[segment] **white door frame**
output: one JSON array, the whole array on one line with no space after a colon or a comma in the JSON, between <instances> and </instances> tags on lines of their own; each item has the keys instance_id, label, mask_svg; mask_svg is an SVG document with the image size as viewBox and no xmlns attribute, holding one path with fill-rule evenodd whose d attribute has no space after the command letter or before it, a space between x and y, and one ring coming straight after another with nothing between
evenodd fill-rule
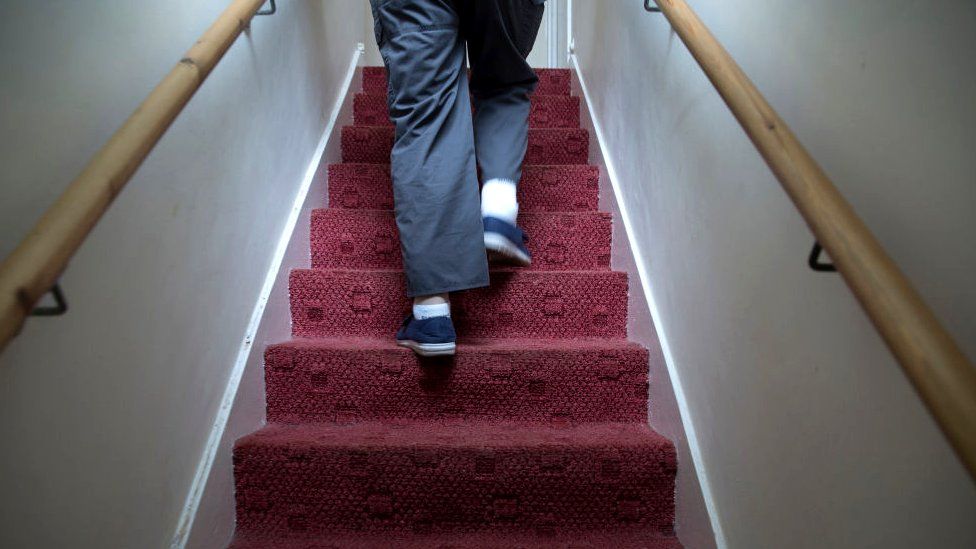
<instances>
[{"instance_id":1,"label":"white door frame","mask_svg":"<svg viewBox=\"0 0 976 549\"><path fill-rule=\"evenodd\" d=\"M569 0L547 0L543 22L546 32L546 66L550 68L563 68L568 66L567 33L568 25L565 24Z\"/></svg>"}]
</instances>

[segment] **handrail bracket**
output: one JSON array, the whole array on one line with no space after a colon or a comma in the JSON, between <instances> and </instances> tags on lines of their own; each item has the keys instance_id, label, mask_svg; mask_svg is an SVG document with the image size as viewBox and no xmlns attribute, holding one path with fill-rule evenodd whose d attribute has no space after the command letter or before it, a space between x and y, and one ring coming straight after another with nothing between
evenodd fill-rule
<instances>
[{"instance_id":1,"label":"handrail bracket","mask_svg":"<svg viewBox=\"0 0 976 549\"><path fill-rule=\"evenodd\" d=\"M57 283L49 290L56 304L52 306L37 306L31 311L30 315L39 317L62 316L68 311L68 304L62 289L58 283Z\"/></svg>"},{"instance_id":2,"label":"handrail bracket","mask_svg":"<svg viewBox=\"0 0 976 549\"><path fill-rule=\"evenodd\" d=\"M813 270L819 272L836 272L837 270L833 264L820 261L820 256L823 250L823 249L819 242L815 241L808 259L808 266Z\"/></svg>"},{"instance_id":3,"label":"handrail bracket","mask_svg":"<svg viewBox=\"0 0 976 549\"><path fill-rule=\"evenodd\" d=\"M270 0L270 4L268 8L260 10L254 13L255 16L272 15L276 13L276 0Z\"/></svg>"}]
</instances>

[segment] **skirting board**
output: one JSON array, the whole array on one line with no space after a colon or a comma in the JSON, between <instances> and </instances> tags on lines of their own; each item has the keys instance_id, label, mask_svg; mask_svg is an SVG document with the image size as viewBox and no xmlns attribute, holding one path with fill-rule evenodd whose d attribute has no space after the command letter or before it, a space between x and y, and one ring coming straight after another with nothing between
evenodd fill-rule
<instances>
[{"instance_id":1,"label":"skirting board","mask_svg":"<svg viewBox=\"0 0 976 549\"><path fill-rule=\"evenodd\" d=\"M591 147L589 162L600 168L600 209L613 214L612 268L627 272L630 283L628 326L628 338L647 347L650 352L650 386L649 423L653 428L673 441L678 455L678 474L676 484L676 532L684 546L705 549L716 547L722 549L726 547L702 462L699 446L678 373L654 299L651 282L644 268L640 250L633 238L628 211L614 167L612 154L608 149L576 55L570 54L573 93L582 97L581 126L589 131L599 147Z\"/></svg>"},{"instance_id":2,"label":"skirting board","mask_svg":"<svg viewBox=\"0 0 976 549\"><path fill-rule=\"evenodd\" d=\"M263 355L266 345L290 338L290 318L288 300L288 276L291 269L306 267L310 265L309 230L312 210L327 205L327 166L341 159L340 127L352 121L353 100L352 83L360 81L361 71L358 66L364 50L361 43L353 53L326 126L298 191L256 303L209 436L170 545L171 549L225 547L230 542L235 526L235 512L232 449L237 439L265 425L265 396L263 370Z\"/></svg>"}]
</instances>

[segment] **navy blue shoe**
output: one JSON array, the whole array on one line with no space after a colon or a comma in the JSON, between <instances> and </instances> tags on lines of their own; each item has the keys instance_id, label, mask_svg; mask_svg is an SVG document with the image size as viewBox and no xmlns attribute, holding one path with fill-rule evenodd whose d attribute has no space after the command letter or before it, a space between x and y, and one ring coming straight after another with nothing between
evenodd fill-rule
<instances>
[{"instance_id":1,"label":"navy blue shoe","mask_svg":"<svg viewBox=\"0 0 976 549\"><path fill-rule=\"evenodd\" d=\"M426 319L416 319L411 313L404 321L401 327L397 332L396 339L398 345L410 348L420 356L441 356L454 355L456 350L456 333L452 322L449 316L439 316Z\"/></svg>"},{"instance_id":2,"label":"navy blue shoe","mask_svg":"<svg viewBox=\"0 0 976 549\"><path fill-rule=\"evenodd\" d=\"M483 219L484 227L484 244L489 256L489 260L503 262L525 267L531 266L531 256L524 243L529 239L524 232L515 225L506 221L486 215Z\"/></svg>"}]
</instances>

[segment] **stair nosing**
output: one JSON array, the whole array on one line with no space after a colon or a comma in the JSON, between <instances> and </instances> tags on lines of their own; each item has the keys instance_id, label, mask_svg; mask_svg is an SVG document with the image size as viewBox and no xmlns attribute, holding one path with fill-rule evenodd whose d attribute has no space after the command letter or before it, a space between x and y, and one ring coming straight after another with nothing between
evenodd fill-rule
<instances>
[{"instance_id":1,"label":"stair nosing","mask_svg":"<svg viewBox=\"0 0 976 549\"><path fill-rule=\"evenodd\" d=\"M500 271L523 274L530 276L557 274L580 273L587 273L602 274L613 273L617 275L627 275L626 271L616 270L583 269L573 270L549 271L534 271L515 266L507 266L496 269ZM298 267L292 269L292 272L299 271L321 271L360 272L390 272L403 273L404 269L398 268L330 268Z\"/></svg>"},{"instance_id":2,"label":"stair nosing","mask_svg":"<svg viewBox=\"0 0 976 549\"><path fill-rule=\"evenodd\" d=\"M519 212L519 216L554 216L559 215L563 216L567 215L582 216L597 216L608 219L612 218L612 213L600 210L530 210ZM332 210L343 212L350 210L355 210L358 212L376 212L389 213L396 210L384 208L360 207L351 208L345 207L338 207L330 205L312 208L312 213L320 213Z\"/></svg>"},{"instance_id":3,"label":"stair nosing","mask_svg":"<svg viewBox=\"0 0 976 549\"><path fill-rule=\"evenodd\" d=\"M601 350L606 349L621 350L648 351L644 346L625 337L610 337L593 336L574 338L508 338L504 337L494 338L466 338L458 343L458 352L488 352L508 349L502 346L509 341L512 345L525 344L534 346L518 348L534 351L557 349ZM367 351L393 351L405 354L412 352L408 349L394 345L393 338L378 335L292 337L276 343L269 344L267 348L309 349L314 350L327 349L331 350L340 349ZM356 343L372 345L368 347L352 347ZM561 348L559 344L567 344Z\"/></svg>"},{"instance_id":4,"label":"stair nosing","mask_svg":"<svg viewBox=\"0 0 976 549\"><path fill-rule=\"evenodd\" d=\"M260 429L239 439L235 445L235 451L258 447L287 446L295 448L348 448L371 449L423 448L453 447L475 450L513 448L599 448L608 446L657 447L674 450L674 444L644 421L624 422L589 422L557 426L541 422L471 420L466 418L445 420L373 420L345 424L325 422L287 423L268 423ZM409 433L414 436L394 439L390 436L368 442L354 437L373 426L382 426L388 429L387 433ZM353 434L324 442L320 436L327 432L344 432ZM585 438L587 434L603 432L613 436L596 440ZM495 435L496 439L484 440L484 435ZM512 438L502 438L507 432Z\"/></svg>"}]
</instances>

